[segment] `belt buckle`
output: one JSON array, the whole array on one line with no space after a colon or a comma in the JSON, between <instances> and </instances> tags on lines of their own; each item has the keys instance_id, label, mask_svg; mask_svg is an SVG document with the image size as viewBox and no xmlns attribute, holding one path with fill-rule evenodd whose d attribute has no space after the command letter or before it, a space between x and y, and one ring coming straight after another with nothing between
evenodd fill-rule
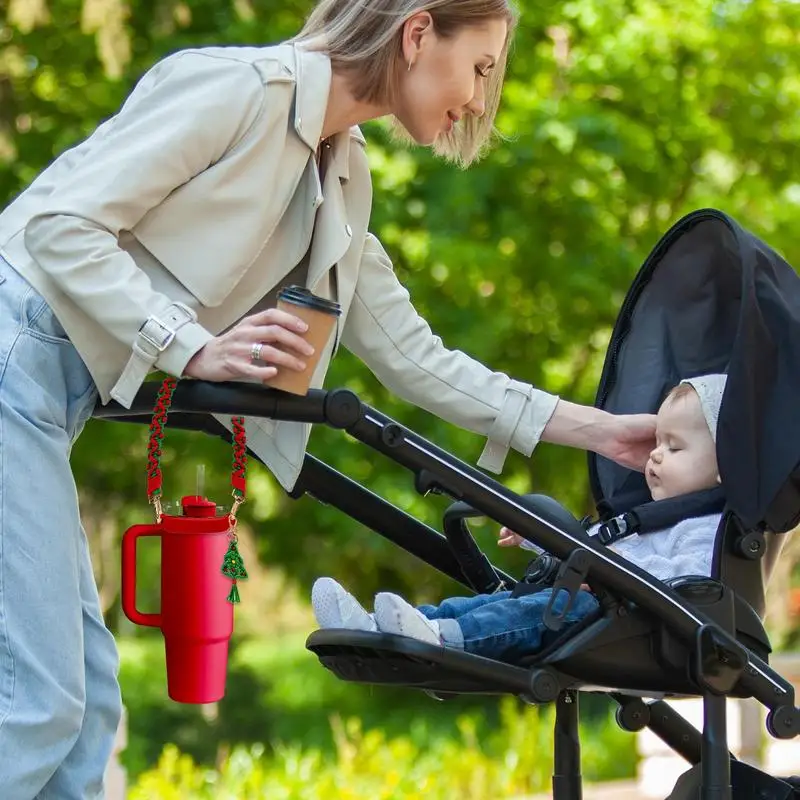
<instances>
[{"instance_id":1,"label":"belt buckle","mask_svg":"<svg viewBox=\"0 0 800 800\"><path fill-rule=\"evenodd\" d=\"M171 328L154 316L150 316L142 325L138 332L139 337L152 346L158 353L162 353L173 341L176 334L175 330ZM157 330L155 331L151 330L154 326Z\"/></svg>"},{"instance_id":2,"label":"belt buckle","mask_svg":"<svg viewBox=\"0 0 800 800\"><path fill-rule=\"evenodd\" d=\"M611 519L601 525L597 534L597 538L605 545L611 544L626 534L628 529L628 523L624 516L619 516Z\"/></svg>"}]
</instances>

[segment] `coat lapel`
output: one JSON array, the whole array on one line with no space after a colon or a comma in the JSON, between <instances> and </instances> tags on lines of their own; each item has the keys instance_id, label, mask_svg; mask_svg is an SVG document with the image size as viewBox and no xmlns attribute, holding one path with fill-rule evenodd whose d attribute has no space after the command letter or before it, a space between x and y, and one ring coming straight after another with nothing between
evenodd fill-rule
<instances>
[{"instance_id":1,"label":"coat lapel","mask_svg":"<svg viewBox=\"0 0 800 800\"><path fill-rule=\"evenodd\" d=\"M316 149L322 134L331 81L331 68L329 56L321 52L309 51L298 45L288 45L294 49L294 65L296 80L296 87L293 125L296 133L303 140L313 153Z\"/></svg>"},{"instance_id":2,"label":"coat lapel","mask_svg":"<svg viewBox=\"0 0 800 800\"><path fill-rule=\"evenodd\" d=\"M320 280L329 270L334 269L351 245L353 233L348 220L347 208L341 184L349 179L349 160L350 132L346 131L334 137L323 182L323 201L317 212L312 243L309 256L308 287L313 290Z\"/></svg>"}]
</instances>

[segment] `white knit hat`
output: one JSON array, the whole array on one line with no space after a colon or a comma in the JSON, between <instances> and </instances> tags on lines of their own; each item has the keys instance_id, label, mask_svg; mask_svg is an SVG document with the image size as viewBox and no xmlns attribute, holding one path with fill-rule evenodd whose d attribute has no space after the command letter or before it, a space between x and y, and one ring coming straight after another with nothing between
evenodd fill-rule
<instances>
[{"instance_id":1,"label":"white knit hat","mask_svg":"<svg viewBox=\"0 0 800 800\"><path fill-rule=\"evenodd\" d=\"M682 380L681 382L693 386L700 400L701 408L705 419L711 433L712 438L716 443L718 421L721 404L726 384L727 376L723 374L710 374Z\"/></svg>"}]
</instances>

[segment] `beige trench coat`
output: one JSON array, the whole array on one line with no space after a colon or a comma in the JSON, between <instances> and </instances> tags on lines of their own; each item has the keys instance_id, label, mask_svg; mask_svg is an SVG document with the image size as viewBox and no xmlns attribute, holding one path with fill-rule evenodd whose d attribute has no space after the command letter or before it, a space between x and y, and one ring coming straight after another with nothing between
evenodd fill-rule
<instances>
[{"instance_id":1,"label":"beige trench coat","mask_svg":"<svg viewBox=\"0 0 800 800\"><path fill-rule=\"evenodd\" d=\"M260 48L211 48L179 52L161 61L142 78L117 115L105 122L84 142L60 156L0 216L0 252L49 302L92 374L104 403L113 398L128 406L151 367L180 376L191 356L213 337L239 320L309 252L308 288L313 289L334 270L336 298L343 308L336 340L361 358L387 387L409 401L453 423L489 437L481 464L498 472L509 446L530 455L555 407L557 398L490 370L461 352L446 349L415 311L382 246L368 231L372 192L363 136L357 128L335 136L322 186L314 157L322 129L331 76L328 56L285 44ZM293 485L301 466L310 428L305 424L250 420L248 441L285 488ZM332 353L329 346L315 373L312 385L321 387ZM148 331L175 333L160 341L141 334L146 321Z\"/></svg>"}]
</instances>

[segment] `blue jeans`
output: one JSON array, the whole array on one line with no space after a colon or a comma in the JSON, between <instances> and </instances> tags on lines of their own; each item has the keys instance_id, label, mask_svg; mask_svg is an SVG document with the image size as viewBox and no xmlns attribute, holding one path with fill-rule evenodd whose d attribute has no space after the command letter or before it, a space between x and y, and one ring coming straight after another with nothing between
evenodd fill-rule
<instances>
[{"instance_id":1,"label":"blue jeans","mask_svg":"<svg viewBox=\"0 0 800 800\"><path fill-rule=\"evenodd\" d=\"M71 447L95 405L97 393L89 372L45 301L0 257L0 797L4 800L81 800L103 796L102 780L121 713L116 646L103 621L86 539L79 517L78 497L69 461Z\"/></svg>"},{"instance_id":2,"label":"blue jeans","mask_svg":"<svg viewBox=\"0 0 800 800\"><path fill-rule=\"evenodd\" d=\"M428 619L439 621L443 641L448 646L461 648L468 652L501 661L514 661L537 652L557 635L544 627L542 620L552 592L548 589L512 599L510 592L447 599L437 606L424 605L417 608ZM594 595L585 591L579 591L565 621L566 625L574 624L598 609L598 602ZM568 594L562 590L553 606L557 613L563 612Z\"/></svg>"}]
</instances>

